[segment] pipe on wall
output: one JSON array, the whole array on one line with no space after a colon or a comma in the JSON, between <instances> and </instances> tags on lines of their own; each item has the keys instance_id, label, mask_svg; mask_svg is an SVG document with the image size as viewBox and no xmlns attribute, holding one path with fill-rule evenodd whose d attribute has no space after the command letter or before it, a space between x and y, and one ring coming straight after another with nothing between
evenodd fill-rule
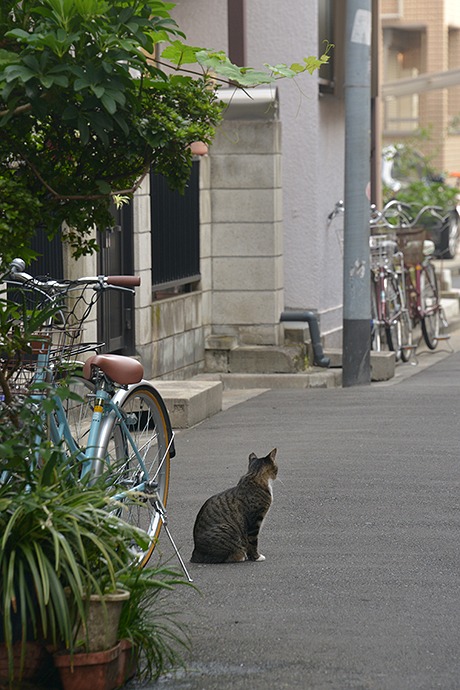
<instances>
[{"instance_id":1,"label":"pipe on wall","mask_svg":"<svg viewBox=\"0 0 460 690\"><path fill-rule=\"evenodd\" d=\"M320 332L317 317L315 313L311 311L292 311L282 311L280 318L280 322L304 322L308 323L313 350L314 365L325 368L329 367L331 359L324 355L320 336Z\"/></svg>"}]
</instances>

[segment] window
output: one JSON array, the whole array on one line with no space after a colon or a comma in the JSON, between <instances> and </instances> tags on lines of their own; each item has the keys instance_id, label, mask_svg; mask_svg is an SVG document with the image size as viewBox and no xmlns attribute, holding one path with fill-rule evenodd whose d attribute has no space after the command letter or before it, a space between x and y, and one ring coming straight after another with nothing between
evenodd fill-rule
<instances>
[{"instance_id":1,"label":"window","mask_svg":"<svg viewBox=\"0 0 460 690\"><path fill-rule=\"evenodd\" d=\"M394 28L386 28L383 32L383 49L384 53L383 68L383 76L384 82L389 82L416 76L421 72L422 36L420 31L403 30ZM384 104L384 128L385 134L389 133L408 134L416 130L419 125L419 97L416 93L407 96L386 98Z\"/></svg>"},{"instance_id":2,"label":"window","mask_svg":"<svg viewBox=\"0 0 460 690\"><path fill-rule=\"evenodd\" d=\"M200 279L200 255L199 180L199 161L194 161L189 181L184 194L171 190L162 176L152 172L150 178L151 199L152 265L152 282L155 299L166 296L183 292L189 292Z\"/></svg>"},{"instance_id":3,"label":"window","mask_svg":"<svg viewBox=\"0 0 460 690\"><path fill-rule=\"evenodd\" d=\"M343 28L345 25L345 3L340 0L318 0L318 55L323 54L327 44L332 42L333 47L330 53L330 60L324 65L322 65L319 71L319 90L320 94L333 94L339 97L342 93L343 79ZM342 26L342 30L338 29Z\"/></svg>"}]
</instances>

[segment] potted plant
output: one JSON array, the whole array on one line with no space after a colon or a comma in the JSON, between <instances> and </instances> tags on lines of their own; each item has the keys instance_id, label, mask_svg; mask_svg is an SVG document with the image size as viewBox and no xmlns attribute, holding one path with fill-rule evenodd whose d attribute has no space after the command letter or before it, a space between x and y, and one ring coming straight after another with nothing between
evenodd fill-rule
<instances>
[{"instance_id":1,"label":"potted plant","mask_svg":"<svg viewBox=\"0 0 460 690\"><path fill-rule=\"evenodd\" d=\"M146 536L107 510L111 495L104 481L86 486L76 476L77 471L65 462L59 449L48 447L45 441L40 446L41 468L30 462L30 435L37 421L31 408L25 404L18 413L21 424L18 429L8 422L4 428L6 438L1 445L5 451L2 467L9 473L0 486L0 637L8 658L8 675L10 680L22 675L26 656L25 643L32 641L75 655L81 650L92 649L89 605L92 597L110 594L120 589L116 574L127 567L132 558L130 547L134 540L142 545ZM109 603L103 599L98 618L106 619ZM14 667L15 650L19 643L21 649L19 669ZM118 622L111 626L117 630Z\"/></svg>"},{"instance_id":2,"label":"potted plant","mask_svg":"<svg viewBox=\"0 0 460 690\"><path fill-rule=\"evenodd\" d=\"M182 584L194 587L191 583L185 580L181 574L165 566L160 566L141 569L130 568L119 574L118 580L122 588L130 591L130 598L124 603L121 614L118 632L121 644L119 685L121 685L134 675L143 680L155 680L170 667L183 664L181 650L189 649L189 639L186 627L178 616L178 612L169 607L168 595L177 586Z\"/></svg>"}]
</instances>

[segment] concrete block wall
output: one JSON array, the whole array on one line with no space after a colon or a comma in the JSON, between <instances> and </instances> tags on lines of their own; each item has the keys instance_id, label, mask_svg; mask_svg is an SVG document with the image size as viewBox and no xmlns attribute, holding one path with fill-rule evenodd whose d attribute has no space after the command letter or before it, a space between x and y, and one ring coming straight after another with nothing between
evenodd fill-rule
<instances>
[{"instance_id":1,"label":"concrete block wall","mask_svg":"<svg viewBox=\"0 0 460 690\"><path fill-rule=\"evenodd\" d=\"M70 280L75 280L84 276L98 276L97 259L97 255L85 255L81 257L76 261L72 258L70 248L65 242L63 245L63 258L65 269L65 277ZM97 343L98 339L97 324L97 305L94 305L89 317L85 319L82 342L89 343ZM85 360L90 355L94 352L80 354L79 359ZM83 316L83 304L78 311L79 318ZM95 240L96 233L93 229L92 236Z\"/></svg>"},{"instance_id":2,"label":"concrete block wall","mask_svg":"<svg viewBox=\"0 0 460 690\"><path fill-rule=\"evenodd\" d=\"M134 225L133 229L134 235L133 241L134 251L134 274L141 277L141 284L135 293L135 341L137 354L144 367L145 377L150 379L154 374L153 370L152 343L152 316L151 312L152 292L151 259L151 233L150 210L150 180L148 174L144 179L141 186L134 196L133 202L133 219Z\"/></svg>"},{"instance_id":3,"label":"concrete block wall","mask_svg":"<svg viewBox=\"0 0 460 690\"><path fill-rule=\"evenodd\" d=\"M150 271L148 280L149 292L145 296L148 313L140 313L143 303L139 305L140 309L136 311L137 337L145 339L146 346L144 350L137 348L144 364L149 361L148 377L166 380L183 380L202 372L204 368L204 351L205 333L210 332L211 312L211 222L210 199L210 162L208 156L200 158L200 261L201 281L196 291L152 302ZM150 220L147 224L150 242ZM144 230L139 228L139 238ZM146 257L150 259L150 248ZM138 241L135 235L135 246ZM137 260L143 261L140 255Z\"/></svg>"},{"instance_id":4,"label":"concrete block wall","mask_svg":"<svg viewBox=\"0 0 460 690\"><path fill-rule=\"evenodd\" d=\"M281 164L281 126L278 120L224 119L211 148L211 197L212 231L211 263L212 269L212 308L211 321L212 335L235 336L240 344L262 344L277 345L281 342L279 318L284 306Z\"/></svg>"},{"instance_id":5,"label":"concrete block wall","mask_svg":"<svg viewBox=\"0 0 460 690\"><path fill-rule=\"evenodd\" d=\"M169 380L189 378L203 369L204 353L204 332L202 324L201 291L154 302L151 307L152 317L152 377Z\"/></svg>"}]
</instances>

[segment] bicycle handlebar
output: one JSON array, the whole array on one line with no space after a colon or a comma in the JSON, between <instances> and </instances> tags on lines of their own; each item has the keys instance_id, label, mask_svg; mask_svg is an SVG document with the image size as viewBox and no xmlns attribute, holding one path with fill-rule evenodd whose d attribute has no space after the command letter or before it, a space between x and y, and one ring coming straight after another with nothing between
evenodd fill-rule
<instances>
[{"instance_id":1,"label":"bicycle handlebar","mask_svg":"<svg viewBox=\"0 0 460 690\"><path fill-rule=\"evenodd\" d=\"M442 207L433 205L429 205L423 206L413 217L413 205L393 199L386 204L380 212L375 205L370 205L370 227L383 226L393 230L399 229L409 229L413 228L419 223L422 216L428 213L438 220L444 220L444 216L441 215ZM333 218L345 211L344 201L340 201L335 204L334 210L328 216L328 223L330 224Z\"/></svg>"},{"instance_id":2,"label":"bicycle handlebar","mask_svg":"<svg viewBox=\"0 0 460 690\"><path fill-rule=\"evenodd\" d=\"M116 276L108 276L104 279L107 285L121 287L135 287L141 285L141 280L139 276L127 275L120 275Z\"/></svg>"},{"instance_id":3,"label":"bicycle handlebar","mask_svg":"<svg viewBox=\"0 0 460 690\"><path fill-rule=\"evenodd\" d=\"M443 221L443 216L438 212L442 211L442 207L431 205L423 206L413 217L412 213L413 209L411 205L397 200L391 200L380 212L375 210L375 216L371 220L371 225L375 225L382 224L391 229L411 229L418 225L421 219L425 214L429 214L434 218Z\"/></svg>"},{"instance_id":4,"label":"bicycle handlebar","mask_svg":"<svg viewBox=\"0 0 460 690\"><path fill-rule=\"evenodd\" d=\"M141 285L141 280L139 276L129 275L119 275L107 276L101 275L93 277L83 277L75 280L63 281L57 281L52 279L44 281L34 277L24 271L25 263L21 258L15 258L10 265L10 277L14 280L42 290L50 289L54 289L58 291L67 289L73 285L77 286L86 285L88 286L93 285L95 289L100 289L117 288L123 290L127 290L134 292L133 288Z\"/></svg>"}]
</instances>

